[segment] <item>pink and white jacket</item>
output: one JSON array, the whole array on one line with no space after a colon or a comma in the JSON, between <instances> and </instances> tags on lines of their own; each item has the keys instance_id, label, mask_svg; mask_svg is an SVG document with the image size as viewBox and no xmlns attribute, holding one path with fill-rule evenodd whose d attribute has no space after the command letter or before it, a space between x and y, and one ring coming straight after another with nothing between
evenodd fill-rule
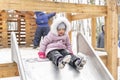
<instances>
[{"instance_id":1,"label":"pink and white jacket","mask_svg":"<svg viewBox=\"0 0 120 80\"><path fill-rule=\"evenodd\" d=\"M72 50L70 41L68 33L71 29L70 22L64 17L60 17L58 18L57 18L54 20L52 26L51 24L51 29L49 33L47 33L49 34L45 36L40 45L40 51L38 52L41 52L46 53L47 56L47 53L51 51L57 49L65 49L70 53L72 53ZM66 25L66 30L65 35L61 36L58 36L57 31L57 26L62 22L64 22Z\"/></svg>"}]
</instances>

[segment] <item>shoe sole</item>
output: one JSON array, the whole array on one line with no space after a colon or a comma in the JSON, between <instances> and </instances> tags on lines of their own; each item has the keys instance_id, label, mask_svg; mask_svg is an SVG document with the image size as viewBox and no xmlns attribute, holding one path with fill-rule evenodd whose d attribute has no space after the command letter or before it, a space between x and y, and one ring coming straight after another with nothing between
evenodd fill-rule
<instances>
[{"instance_id":1,"label":"shoe sole","mask_svg":"<svg viewBox=\"0 0 120 80\"><path fill-rule=\"evenodd\" d=\"M69 63L71 59L71 55L68 55L63 58L63 63Z\"/></svg>"},{"instance_id":2,"label":"shoe sole","mask_svg":"<svg viewBox=\"0 0 120 80\"><path fill-rule=\"evenodd\" d=\"M87 60L86 56L82 53L79 52L78 54L80 55L78 55L81 59L81 63L82 65L86 64Z\"/></svg>"},{"instance_id":3,"label":"shoe sole","mask_svg":"<svg viewBox=\"0 0 120 80\"><path fill-rule=\"evenodd\" d=\"M80 66L79 69L79 70L83 69L84 65L86 64L86 60L83 58L81 61L80 65L78 66Z\"/></svg>"},{"instance_id":4,"label":"shoe sole","mask_svg":"<svg viewBox=\"0 0 120 80\"><path fill-rule=\"evenodd\" d=\"M84 66L85 65L87 60L83 58L81 60L81 64L80 62L79 67L76 67L77 70L82 70Z\"/></svg>"},{"instance_id":5,"label":"shoe sole","mask_svg":"<svg viewBox=\"0 0 120 80\"><path fill-rule=\"evenodd\" d=\"M84 67L78 67L75 69L80 70L84 69L82 68Z\"/></svg>"},{"instance_id":6,"label":"shoe sole","mask_svg":"<svg viewBox=\"0 0 120 80\"><path fill-rule=\"evenodd\" d=\"M87 61L86 59L82 58L81 63L81 65L85 65Z\"/></svg>"},{"instance_id":7,"label":"shoe sole","mask_svg":"<svg viewBox=\"0 0 120 80\"><path fill-rule=\"evenodd\" d=\"M72 56L68 55L64 57L61 63L60 62L58 68L60 69L64 68L65 64L69 63L71 58L71 57Z\"/></svg>"},{"instance_id":8,"label":"shoe sole","mask_svg":"<svg viewBox=\"0 0 120 80\"><path fill-rule=\"evenodd\" d=\"M64 65L61 63L63 62L59 63L58 67L59 69L63 69L65 65Z\"/></svg>"}]
</instances>

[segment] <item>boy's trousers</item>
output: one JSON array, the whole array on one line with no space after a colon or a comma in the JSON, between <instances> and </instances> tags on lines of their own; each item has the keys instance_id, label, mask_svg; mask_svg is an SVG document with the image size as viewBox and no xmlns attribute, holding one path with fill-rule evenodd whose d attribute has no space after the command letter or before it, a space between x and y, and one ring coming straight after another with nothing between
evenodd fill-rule
<instances>
[{"instance_id":1,"label":"boy's trousers","mask_svg":"<svg viewBox=\"0 0 120 80\"><path fill-rule=\"evenodd\" d=\"M49 27L37 27L34 37L34 38L33 42L34 46L39 46L41 39L41 37L43 37L48 34L48 33L50 29Z\"/></svg>"}]
</instances>

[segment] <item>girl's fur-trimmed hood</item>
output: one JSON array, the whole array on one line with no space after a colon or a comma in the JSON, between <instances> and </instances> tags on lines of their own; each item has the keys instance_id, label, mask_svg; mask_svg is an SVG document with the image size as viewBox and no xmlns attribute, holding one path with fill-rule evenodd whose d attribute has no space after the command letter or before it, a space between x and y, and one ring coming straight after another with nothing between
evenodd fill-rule
<instances>
[{"instance_id":1,"label":"girl's fur-trimmed hood","mask_svg":"<svg viewBox=\"0 0 120 80\"><path fill-rule=\"evenodd\" d=\"M66 29L65 34L69 34L67 33L71 30L71 26L70 23L67 18L63 17L57 17L57 18L53 20L53 22L51 26L51 32L54 34L58 35L57 30L58 25L63 22L66 24Z\"/></svg>"}]
</instances>

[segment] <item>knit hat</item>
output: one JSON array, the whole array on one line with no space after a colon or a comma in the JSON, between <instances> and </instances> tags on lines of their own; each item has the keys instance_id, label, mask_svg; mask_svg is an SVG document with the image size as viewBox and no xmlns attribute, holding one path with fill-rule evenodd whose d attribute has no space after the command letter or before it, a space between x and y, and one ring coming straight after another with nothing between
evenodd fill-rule
<instances>
[{"instance_id":1,"label":"knit hat","mask_svg":"<svg viewBox=\"0 0 120 80\"><path fill-rule=\"evenodd\" d=\"M57 26L57 30L62 29L66 30L66 24L63 22L62 22Z\"/></svg>"}]
</instances>

